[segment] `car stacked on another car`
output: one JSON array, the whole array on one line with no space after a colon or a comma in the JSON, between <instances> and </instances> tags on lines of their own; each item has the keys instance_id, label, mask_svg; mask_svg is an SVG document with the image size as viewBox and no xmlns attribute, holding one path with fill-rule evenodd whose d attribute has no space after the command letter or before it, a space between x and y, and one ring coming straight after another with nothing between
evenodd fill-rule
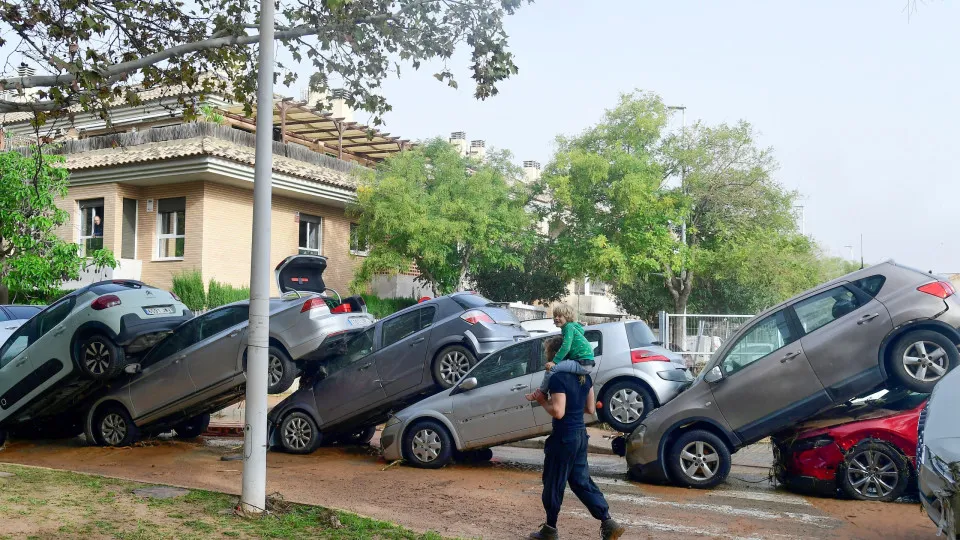
<instances>
[{"instance_id":1,"label":"car stacked on another car","mask_svg":"<svg viewBox=\"0 0 960 540\"><path fill-rule=\"evenodd\" d=\"M482 357L503 346L529 337L513 313L472 292L463 292L427 300L383 319L365 330L355 331L344 343L342 350L335 350L324 359L313 361L316 369L305 373L299 390L276 406L269 415L272 445L294 453L310 453L323 441L342 439L361 442L370 441L376 425L385 421L390 412L457 383Z\"/></svg>"},{"instance_id":2,"label":"car stacked on another car","mask_svg":"<svg viewBox=\"0 0 960 540\"><path fill-rule=\"evenodd\" d=\"M628 439L627 460L632 475L654 480L669 480L689 487L711 487L723 481L730 471L730 453L834 406L884 387L927 393L960 361L957 345L960 341L960 305L950 282L888 261L847 275L808 291L757 316L739 330L712 357L691 387L675 400L649 415Z\"/></svg>"},{"instance_id":3,"label":"car stacked on another car","mask_svg":"<svg viewBox=\"0 0 960 540\"><path fill-rule=\"evenodd\" d=\"M552 419L538 404L527 401L525 395L540 386L545 372L544 341L557 334L546 334L497 350L473 368L457 386L421 401L397 413L390 418L381 436L384 455L387 460L405 459L416 467L441 468L458 454L479 452L493 446L548 434L552 431ZM595 365L591 371L596 395L600 397L602 405L598 410L599 419L628 431L642 420L648 411L673 398L692 379L679 356L652 344L653 333L640 321L599 324L586 328L585 335L594 347ZM598 419L587 416L588 423Z\"/></svg>"},{"instance_id":4,"label":"car stacked on another car","mask_svg":"<svg viewBox=\"0 0 960 540\"><path fill-rule=\"evenodd\" d=\"M0 305L0 345L2 345L11 334L25 322L45 308L45 306L33 305Z\"/></svg>"},{"instance_id":5,"label":"car stacked on another car","mask_svg":"<svg viewBox=\"0 0 960 540\"><path fill-rule=\"evenodd\" d=\"M918 429L919 437L917 453L920 457L918 465L920 499L923 507L938 529L938 534L944 534L948 540L960 540L960 463L960 423L957 416L960 409L960 369L952 372L939 383L930 397L926 408L922 413Z\"/></svg>"},{"instance_id":6,"label":"car stacked on another car","mask_svg":"<svg viewBox=\"0 0 960 540\"><path fill-rule=\"evenodd\" d=\"M173 428L181 438L192 438L206 430L211 413L240 401L244 396L249 301L241 301L212 310L184 323L148 353L135 368L136 374L97 396L84 409L84 426L89 440L105 446L126 446L137 440L143 431L159 433ZM300 256L289 257L277 266L276 276L280 290L286 293L284 297L270 300L270 336L268 356L268 392L275 393L286 391L292 384L303 358L322 345L328 337L350 329L369 326L374 320L359 297L329 299L319 294L328 291L322 279L327 260L321 256Z\"/></svg>"},{"instance_id":7,"label":"car stacked on another car","mask_svg":"<svg viewBox=\"0 0 960 540\"><path fill-rule=\"evenodd\" d=\"M71 413L78 402L122 373L128 359L151 347L182 322L191 318L193 313L173 294L135 281L116 280L95 283L74 291L35 315L13 332L0 348L0 438L4 438L6 428L22 429L25 422L38 429L44 424L80 433L74 418L50 418L61 413Z\"/></svg>"}]
</instances>

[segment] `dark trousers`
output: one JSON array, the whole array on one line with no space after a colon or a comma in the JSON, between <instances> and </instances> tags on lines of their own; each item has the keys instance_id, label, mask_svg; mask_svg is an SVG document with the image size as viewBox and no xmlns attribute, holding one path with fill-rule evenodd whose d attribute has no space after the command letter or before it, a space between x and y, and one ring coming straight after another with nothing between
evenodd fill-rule
<instances>
[{"instance_id":1,"label":"dark trousers","mask_svg":"<svg viewBox=\"0 0 960 540\"><path fill-rule=\"evenodd\" d=\"M609 507L602 493L590 478L587 461L588 437L584 428L577 432L571 433L550 435L545 444L545 459L543 473L543 489L542 500L547 516L547 524L556 528L558 516L561 509L565 488L568 483L574 493L587 508L593 517L599 520L609 519Z\"/></svg>"}]
</instances>

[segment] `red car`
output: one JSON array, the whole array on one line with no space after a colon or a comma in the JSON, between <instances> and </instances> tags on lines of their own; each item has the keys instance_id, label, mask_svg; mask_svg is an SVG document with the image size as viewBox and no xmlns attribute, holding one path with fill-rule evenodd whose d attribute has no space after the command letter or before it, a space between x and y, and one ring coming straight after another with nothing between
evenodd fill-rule
<instances>
[{"instance_id":1,"label":"red car","mask_svg":"<svg viewBox=\"0 0 960 540\"><path fill-rule=\"evenodd\" d=\"M901 497L911 485L915 486L915 459L917 444L917 430L919 415L929 395L904 392L885 394L877 399L844 405L830 410L786 432L779 433L772 438L774 454L774 469L777 479L789 488L801 491L835 495L839 492L857 500L893 501Z\"/></svg>"}]
</instances>

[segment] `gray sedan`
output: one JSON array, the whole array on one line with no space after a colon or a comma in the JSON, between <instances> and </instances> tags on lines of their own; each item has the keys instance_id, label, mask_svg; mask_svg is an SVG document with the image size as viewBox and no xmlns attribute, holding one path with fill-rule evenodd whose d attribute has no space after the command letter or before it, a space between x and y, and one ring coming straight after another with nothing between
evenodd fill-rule
<instances>
[{"instance_id":1,"label":"gray sedan","mask_svg":"<svg viewBox=\"0 0 960 540\"><path fill-rule=\"evenodd\" d=\"M476 456L489 456L490 452L476 451L510 442L549 434L552 428L551 418L541 407L526 400L524 395L541 384L544 373L543 342L555 333L532 338L496 351L475 367L457 386L419 402L391 416L381 436L384 456L387 460L405 459L416 467L441 468L458 453L471 452ZM652 344L652 333L641 321L609 323L588 327L585 334L594 346L596 363L592 372L596 394L601 397L600 419L631 425L639 423L650 409L671 400L691 378L680 357ZM587 423L597 422L598 418L587 416Z\"/></svg>"}]
</instances>

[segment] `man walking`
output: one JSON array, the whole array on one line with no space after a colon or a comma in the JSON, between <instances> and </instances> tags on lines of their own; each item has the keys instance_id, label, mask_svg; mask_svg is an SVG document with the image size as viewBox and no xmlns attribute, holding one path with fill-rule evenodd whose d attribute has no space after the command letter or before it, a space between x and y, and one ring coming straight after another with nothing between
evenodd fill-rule
<instances>
[{"instance_id":1,"label":"man walking","mask_svg":"<svg viewBox=\"0 0 960 540\"><path fill-rule=\"evenodd\" d=\"M572 373L559 372L550 377L548 398L539 393L536 400L553 418L553 432L546 440L542 499L547 518L540 530L529 535L530 540L554 540L559 538L557 522L566 486L568 481L573 492L587 508L593 517L601 521L600 536L601 540L617 540L626 529L610 517L608 504L600 491L590 478L587 460L588 437L583 419L584 413L595 414L596 406L591 376ZM552 359L560 344L559 338L553 338L546 343L547 359Z\"/></svg>"}]
</instances>

